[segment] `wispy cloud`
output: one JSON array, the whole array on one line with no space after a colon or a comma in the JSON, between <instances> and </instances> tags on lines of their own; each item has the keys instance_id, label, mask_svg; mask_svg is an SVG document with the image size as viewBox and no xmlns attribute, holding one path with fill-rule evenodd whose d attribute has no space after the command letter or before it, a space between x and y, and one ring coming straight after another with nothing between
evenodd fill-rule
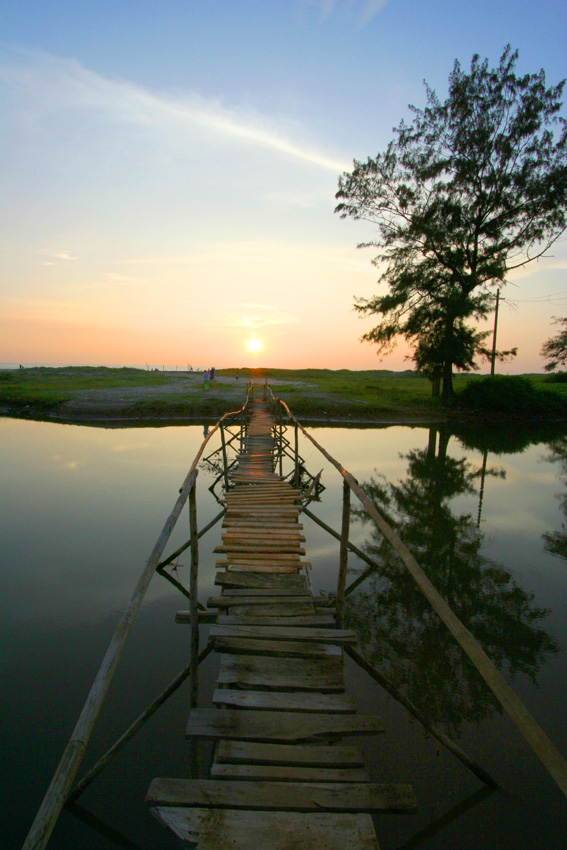
<instances>
[{"instance_id":1,"label":"wispy cloud","mask_svg":"<svg viewBox=\"0 0 567 850\"><path fill-rule=\"evenodd\" d=\"M45 259L41 261L41 265L48 266L54 265L60 261L70 261L79 260L78 256L72 254L70 250L60 250L53 252L44 252Z\"/></svg>"},{"instance_id":2,"label":"wispy cloud","mask_svg":"<svg viewBox=\"0 0 567 850\"><path fill-rule=\"evenodd\" d=\"M358 28L364 28L375 16L377 16L389 0L307 0L308 4L318 7L323 18L329 17L333 12L343 8L354 16L355 23Z\"/></svg>"},{"instance_id":3,"label":"wispy cloud","mask_svg":"<svg viewBox=\"0 0 567 850\"><path fill-rule=\"evenodd\" d=\"M300 321L298 317L281 310L276 306L248 304L243 306L243 312L230 315L226 319L219 322L220 326L229 328L258 330L264 327L278 325L282 325L296 323Z\"/></svg>"},{"instance_id":4,"label":"wispy cloud","mask_svg":"<svg viewBox=\"0 0 567 850\"><path fill-rule=\"evenodd\" d=\"M261 148L335 172L349 169L350 163L319 150L311 144L289 133L290 120L282 116L260 115L250 109L233 105L227 106L219 100L205 98L196 92L156 93L126 80L109 78L90 71L76 61L64 59L37 52L6 50L7 58L0 66L0 74L6 81L19 88L20 96L30 95L40 115L53 110L87 110L94 116L101 112L111 115L114 120L152 129L159 133L175 133L177 138L194 133L197 128L228 139ZM295 135L301 135L301 128L295 127Z\"/></svg>"}]
</instances>

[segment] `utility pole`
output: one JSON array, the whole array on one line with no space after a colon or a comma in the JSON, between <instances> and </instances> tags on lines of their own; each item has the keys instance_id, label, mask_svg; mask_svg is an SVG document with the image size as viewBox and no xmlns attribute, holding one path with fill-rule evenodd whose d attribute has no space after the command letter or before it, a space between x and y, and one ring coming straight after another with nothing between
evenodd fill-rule
<instances>
[{"instance_id":1,"label":"utility pole","mask_svg":"<svg viewBox=\"0 0 567 850\"><path fill-rule=\"evenodd\" d=\"M491 363L491 376L494 376L495 372L496 345L499 303L499 295L500 291L498 288L496 295L495 317L494 322L493 341Z\"/></svg>"}]
</instances>

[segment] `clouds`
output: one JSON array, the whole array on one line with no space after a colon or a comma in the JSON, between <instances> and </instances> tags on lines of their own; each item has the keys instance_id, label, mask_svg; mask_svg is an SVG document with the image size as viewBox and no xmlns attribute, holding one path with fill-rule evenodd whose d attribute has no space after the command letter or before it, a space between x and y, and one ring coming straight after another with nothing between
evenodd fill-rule
<instances>
[{"instance_id":1,"label":"clouds","mask_svg":"<svg viewBox=\"0 0 567 850\"><path fill-rule=\"evenodd\" d=\"M76 61L54 57L40 52L8 50L0 72L6 85L13 90L29 121L34 117L36 130L69 120L71 113L85 126L110 122L168 138L178 147L183 143L196 143L203 136L264 151L337 173L350 166L347 161L320 148L307 138L307 132L285 116L259 114L250 107L224 104L221 99L204 98L197 91L169 92L156 92L122 79L115 79L94 73Z\"/></svg>"},{"instance_id":2,"label":"clouds","mask_svg":"<svg viewBox=\"0 0 567 850\"><path fill-rule=\"evenodd\" d=\"M359 28L363 28L372 21L372 19L382 11L388 0L306 0L309 4L319 7L322 18L327 18L334 12L344 10L354 17L355 25Z\"/></svg>"},{"instance_id":3,"label":"clouds","mask_svg":"<svg viewBox=\"0 0 567 850\"><path fill-rule=\"evenodd\" d=\"M220 325L227 328L256 330L256 331L278 325L287 325L296 323L301 321L298 317L274 305L248 304L243 304L241 313L230 315L224 320L221 319Z\"/></svg>"}]
</instances>

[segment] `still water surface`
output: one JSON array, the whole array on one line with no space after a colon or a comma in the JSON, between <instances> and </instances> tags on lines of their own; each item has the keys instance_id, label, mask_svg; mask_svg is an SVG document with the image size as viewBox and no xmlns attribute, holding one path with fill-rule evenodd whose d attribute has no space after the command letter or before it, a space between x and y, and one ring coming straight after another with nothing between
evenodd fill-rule
<instances>
[{"instance_id":1,"label":"still water surface","mask_svg":"<svg viewBox=\"0 0 567 850\"><path fill-rule=\"evenodd\" d=\"M1 773L3 809L2 848L20 847L70 734L108 642L203 437L203 426L107 429L0 419L2 619L0 649L3 699L0 707ZM398 530L430 578L482 644L565 756L567 749L565 714L567 707L567 439L559 433L494 435L481 431L457 436L424 428L390 427L361 429L313 428L314 436L351 471ZM419 814L376 819L382 850L400 848L565 848L567 803L506 717L502 716L482 681L354 504L351 539L381 564L349 596L348 620L357 629L362 652L503 785L504 791L486 794L478 780L422 732L417 723L347 658L346 685L362 712L381 714L387 734L363 743L374 781L412 783L419 802ZM53 848L168 848L176 845L146 811L142 800L152 777L188 775L188 750L183 736L188 712L186 687L181 689L82 796L80 809L62 814L49 846ZM188 602L160 576L154 579L120 665L81 770L87 769L188 661L188 630L174 623L175 612ZM304 524L314 590L333 591L339 543L306 518ZM340 529L342 482L310 442L299 448L311 473L323 472L324 496L311 509L333 527ZM200 543L200 598L204 603L214 587L214 548L221 540L217 525ZM202 467L198 481L198 521L202 528L219 510L209 488L215 473ZM215 676L214 654L202 666L201 705L209 705ZM184 511L168 552L187 539L188 517ZM355 581L368 567L353 555L349 562L349 581ZM188 556L180 557L178 580L188 583Z\"/></svg>"}]
</instances>

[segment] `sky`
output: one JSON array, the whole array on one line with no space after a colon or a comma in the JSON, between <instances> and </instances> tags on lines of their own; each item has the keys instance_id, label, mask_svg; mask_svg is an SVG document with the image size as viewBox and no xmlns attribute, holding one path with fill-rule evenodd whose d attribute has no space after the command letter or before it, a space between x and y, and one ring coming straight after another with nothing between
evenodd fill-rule
<instances>
[{"instance_id":1,"label":"sky","mask_svg":"<svg viewBox=\"0 0 567 850\"><path fill-rule=\"evenodd\" d=\"M353 312L354 297L370 297L378 292L372 249L357 249L357 244L375 238L372 226L334 215L338 177L354 163L385 149L398 122L411 116L407 105L425 106L424 79L444 98L455 58L467 69L475 52L495 66L507 42L519 51L518 73L545 71L550 86L567 76L567 4L560 0L275 0L2 0L0 7L0 177L3 201L0 234L0 363L202 367L258 366L290 368L409 369L404 345L383 359L359 337L376 323ZM542 371L541 344L555 332L551 317L567 315L567 239L560 240L547 258L510 277L499 314L498 347L519 346L517 361L501 369L508 372Z\"/></svg>"}]
</instances>

